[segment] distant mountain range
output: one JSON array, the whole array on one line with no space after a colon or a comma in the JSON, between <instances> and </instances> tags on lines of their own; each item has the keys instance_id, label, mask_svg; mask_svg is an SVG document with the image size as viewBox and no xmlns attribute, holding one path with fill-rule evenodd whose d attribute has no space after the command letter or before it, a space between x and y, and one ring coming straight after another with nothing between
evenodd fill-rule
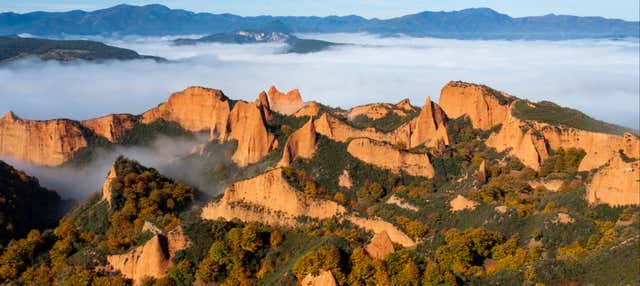
<instances>
[{"instance_id":1,"label":"distant mountain range","mask_svg":"<svg viewBox=\"0 0 640 286\"><path fill-rule=\"evenodd\" d=\"M291 16L281 17L267 16L245 17L229 14L196 13L184 10L170 9L160 4L142 6L120 5L106 9L89 12L77 10L66 12L36 12L21 14L10 12L0 14L0 34L15 34L26 33L42 36L77 35L164 35L228 33L232 31L258 29L276 20L281 21L293 33L314 33L365 32L386 35L404 34L409 36L472 39L550 39L605 38L640 37L640 23L599 17L583 17L551 14L543 16L522 17L514 18L487 8L477 8L446 12L423 12L390 19L367 19L356 15L319 17L311 16Z\"/></svg>"},{"instance_id":2,"label":"distant mountain range","mask_svg":"<svg viewBox=\"0 0 640 286\"><path fill-rule=\"evenodd\" d=\"M0 64L26 58L37 58L43 60L52 60L66 62L77 60L97 61L110 60L152 59L158 61L164 61L165 59L157 57L141 55L134 51L107 45L100 42L81 40L57 40L34 38L24 38L15 36L0 36Z\"/></svg>"},{"instance_id":3,"label":"distant mountain range","mask_svg":"<svg viewBox=\"0 0 640 286\"><path fill-rule=\"evenodd\" d=\"M174 40L173 43L177 45L194 45L198 43L225 43L242 44L265 43L282 43L287 45L287 48L282 52L287 53L301 53L299 54L318 52L340 44L326 41L311 39L303 39L284 32L270 31L250 31L241 30L237 31L224 33L218 33L195 39L182 38Z\"/></svg>"}]
</instances>

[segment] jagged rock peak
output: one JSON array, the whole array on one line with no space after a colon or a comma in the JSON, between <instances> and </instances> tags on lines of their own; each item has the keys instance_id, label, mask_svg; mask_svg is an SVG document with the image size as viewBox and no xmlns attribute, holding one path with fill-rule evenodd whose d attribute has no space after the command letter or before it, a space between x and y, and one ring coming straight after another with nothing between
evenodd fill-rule
<instances>
[{"instance_id":1,"label":"jagged rock peak","mask_svg":"<svg viewBox=\"0 0 640 286\"><path fill-rule=\"evenodd\" d=\"M409 111L409 110L413 110L414 108L411 103L409 98L406 98L394 105L397 107L401 109Z\"/></svg>"},{"instance_id":2,"label":"jagged rock peak","mask_svg":"<svg viewBox=\"0 0 640 286\"><path fill-rule=\"evenodd\" d=\"M308 159L312 158L317 148L315 127L313 118L310 118L303 126L291 134L285 145L282 158L278 164L278 166L287 166L297 158L303 158Z\"/></svg>"},{"instance_id":3,"label":"jagged rock peak","mask_svg":"<svg viewBox=\"0 0 640 286\"><path fill-rule=\"evenodd\" d=\"M7 111L3 116L1 120L12 121L20 119L11 111Z\"/></svg>"},{"instance_id":4,"label":"jagged rock peak","mask_svg":"<svg viewBox=\"0 0 640 286\"><path fill-rule=\"evenodd\" d=\"M304 105L299 89L294 89L286 93L280 92L275 86L271 86L267 93L271 110L282 114L289 115L293 115L297 111L301 109Z\"/></svg>"}]
</instances>

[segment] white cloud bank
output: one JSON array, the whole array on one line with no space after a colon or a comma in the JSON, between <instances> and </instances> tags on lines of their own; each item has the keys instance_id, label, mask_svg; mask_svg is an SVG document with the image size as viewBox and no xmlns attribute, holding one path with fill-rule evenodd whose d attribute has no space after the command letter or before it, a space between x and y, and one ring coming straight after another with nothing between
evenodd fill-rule
<instances>
[{"instance_id":1,"label":"white cloud bank","mask_svg":"<svg viewBox=\"0 0 640 286\"><path fill-rule=\"evenodd\" d=\"M486 84L520 97L536 101L549 100L581 110L597 118L638 129L640 60L638 40L514 41L469 41L422 38L383 38L362 34L303 35L303 36L353 44L318 53L302 55L277 53L284 47L270 44L242 45L207 44L177 47L169 44L169 38L148 38L102 39L111 44L136 50L140 53L164 57L176 62L158 63L150 61L110 62L104 64L82 63L63 64L26 61L0 68L0 112L12 110L22 117L40 119L63 117L81 119L117 112L140 113L164 101L171 94L193 84L221 89L232 98L253 100L259 92L274 84L283 89L300 88L305 100L316 100L330 105L345 107L377 101L395 102L407 97L420 106L427 96L437 99L442 86L452 79Z\"/></svg>"}]
</instances>

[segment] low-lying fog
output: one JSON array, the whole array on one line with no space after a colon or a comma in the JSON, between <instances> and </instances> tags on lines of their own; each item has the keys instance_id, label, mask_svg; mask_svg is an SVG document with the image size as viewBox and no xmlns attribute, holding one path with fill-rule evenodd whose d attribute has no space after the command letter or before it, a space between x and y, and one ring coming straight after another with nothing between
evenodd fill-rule
<instances>
[{"instance_id":1,"label":"low-lying fog","mask_svg":"<svg viewBox=\"0 0 640 286\"><path fill-rule=\"evenodd\" d=\"M276 44L237 45L221 44L202 44L195 46L174 46L169 43L172 38L150 38L128 37L120 39L93 38L113 45L132 49L142 54L158 56L172 60L166 64L145 60L122 62L113 61L100 64L81 62L65 64L27 60L0 67L0 113L11 110L23 118L41 119L60 118L85 119L111 113L140 113L164 101L171 94L193 84L221 89L231 98L253 100L259 92L274 84L283 90L299 87L305 100L315 100L333 106L347 107L372 102L396 102L409 97L415 105L422 105L427 95L437 100L441 87L452 79L486 84L519 97L535 101L548 100L583 111L596 118L634 128L639 130L640 82L640 45L639 40L506 41L472 41L423 38L385 38L364 34L324 34L300 36L350 44L314 54L280 54L284 46ZM100 179L87 184L96 186L90 191L96 190L107 173L103 171L87 177ZM45 185L57 177L41 175L41 180ZM140 149L130 154L145 163ZM98 169L108 169L110 162L105 161ZM149 159L148 165L158 165Z\"/></svg>"}]
</instances>

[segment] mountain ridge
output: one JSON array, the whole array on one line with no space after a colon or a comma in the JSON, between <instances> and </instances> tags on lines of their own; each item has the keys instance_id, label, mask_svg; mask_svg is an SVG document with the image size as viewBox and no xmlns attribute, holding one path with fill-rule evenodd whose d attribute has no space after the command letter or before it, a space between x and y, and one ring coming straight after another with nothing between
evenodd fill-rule
<instances>
[{"instance_id":1,"label":"mountain ridge","mask_svg":"<svg viewBox=\"0 0 640 286\"><path fill-rule=\"evenodd\" d=\"M388 19L366 18L355 15L341 16L251 16L245 17L227 13L222 14L198 13L180 9L173 9L157 4L138 6L120 4L114 7L87 12L78 10L66 12L33 12L21 14L10 12L0 13L0 34L14 34L27 33L44 36L59 35L154 35L209 34L228 32L235 30L257 28L275 20L281 21L288 26L296 33L366 32L387 35L403 34L422 37L464 38L485 39L556 39L640 37L639 21L634 22L595 16L585 17L549 14L541 16L511 17L488 8L472 8L455 11L426 11Z\"/></svg>"}]
</instances>

